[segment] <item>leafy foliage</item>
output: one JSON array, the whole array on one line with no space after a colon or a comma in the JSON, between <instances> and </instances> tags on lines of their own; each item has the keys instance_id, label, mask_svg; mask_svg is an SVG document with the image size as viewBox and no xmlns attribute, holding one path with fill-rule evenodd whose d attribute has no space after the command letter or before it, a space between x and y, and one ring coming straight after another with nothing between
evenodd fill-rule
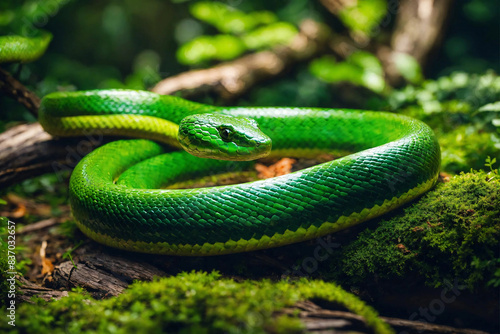
<instances>
[{"instance_id":1,"label":"leafy foliage","mask_svg":"<svg viewBox=\"0 0 500 334\"><path fill-rule=\"evenodd\" d=\"M353 25L359 24L370 28L366 29L374 39L384 42L395 17L391 2L384 0L372 0L351 2L338 21L317 2L298 0L284 2L271 2L263 0L228 2L210 2L145 0L140 3L132 0L99 3L62 0L56 0L47 2L32 0L19 1L7 0L0 3L0 34L31 32L37 29L46 29L55 36L45 56L37 61L19 68L15 65L6 68L39 96L58 90L114 88L148 89L163 77L170 76L185 70L176 59L174 50L200 36L216 37L216 30L241 40L248 32L279 22L290 22L297 26L304 17L327 23L338 33L364 34ZM439 52L426 71L426 75L430 78L449 73L458 68L473 72L483 72L488 68L498 69L498 58L491 47L493 41L498 41L496 0L466 0L455 5L450 28L443 40L443 50ZM11 121L36 121L20 104L8 99L0 99L0 108L3 112L0 124L1 130ZM327 97L322 90L307 100L314 101L334 101L323 106L352 106L343 101L344 92L329 91ZM289 91L290 82L297 79L294 70L288 75L272 83L270 88ZM281 104L282 96L274 93L275 99L269 101L271 105ZM217 24L236 28L215 28L210 22ZM360 82L358 71L354 70L354 80ZM360 103L351 107L363 108L370 107ZM364 95L350 89L350 95ZM361 103L365 99L358 97L352 99ZM266 100L272 97L269 91ZM205 59L203 65L211 62ZM224 56L229 57L230 49Z\"/></svg>"},{"instance_id":2,"label":"leafy foliage","mask_svg":"<svg viewBox=\"0 0 500 334\"><path fill-rule=\"evenodd\" d=\"M286 315L277 316L274 314L284 307L292 306L298 301L313 298L325 299L344 309L348 309L366 318L368 326L376 333L393 333L392 329L377 317L377 313L353 295L348 293L331 283L302 280L294 283L263 281L249 281L237 282L231 279L223 278L216 272L208 274L191 272L172 277L158 279L152 282L137 282L121 295L112 299L97 301L81 293L71 293L69 297L43 305L23 304L18 311L18 318L14 332L40 332L63 333L69 332L102 333L150 333L171 332L194 333L264 333L268 332L285 333L303 333L303 326L296 318ZM4 321L0 326L6 326Z\"/></svg>"},{"instance_id":3,"label":"leafy foliage","mask_svg":"<svg viewBox=\"0 0 500 334\"><path fill-rule=\"evenodd\" d=\"M246 51L269 48L279 44L288 44L297 33L297 29L292 24L285 22L277 22L277 17L270 11L258 11L246 13L219 2L199 2L192 5L190 9L193 16L207 23L212 25L224 34L209 36L204 35L197 37L182 45L177 52L177 58L180 63L191 65L199 65L211 60L228 60L236 58Z\"/></svg>"},{"instance_id":4,"label":"leafy foliage","mask_svg":"<svg viewBox=\"0 0 500 334\"><path fill-rule=\"evenodd\" d=\"M238 34L251 31L260 25L266 25L276 22L278 19L271 11L256 11L249 13L245 13L235 8L219 2L213 2L203 1L193 4L190 8L190 12L194 17L215 27L223 33Z\"/></svg>"},{"instance_id":5,"label":"leafy foliage","mask_svg":"<svg viewBox=\"0 0 500 334\"><path fill-rule=\"evenodd\" d=\"M45 24L49 18L57 14L62 7L73 0L52 0L49 6L41 1L32 0L19 2L10 0L2 2L0 6L0 35L11 33L19 34L25 36L33 36L34 34L38 34L38 26Z\"/></svg>"},{"instance_id":6,"label":"leafy foliage","mask_svg":"<svg viewBox=\"0 0 500 334\"><path fill-rule=\"evenodd\" d=\"M459 72L434 80L425 81L421 86L408 86L391 94L388 100L390 109L422 120L431 126L438 136L442 152L442 165L444 171L455 173L468 170L471 168L480 169L487 156L500 156L500 136L494 120L500 118L500 113L495 102L500 100L500 78L494 73L490 71L482 75L471 75Z\"/></svg>"},{"instance_id":7,"label":"leafy foliage","mask_svg":"<svg viewBox=\"0 0 500 334\"><path fill-rule=\"evenodd\" d=\"M247 97L244 97L238 101L238 105L269 106L289 106L308 107L312 106L325 107L331 106L335 100L335 96L331 93L331 87L326 83L317 79L305 68L300 68L294 75L276 82L260 85L251 91Z\"/></svg>"}]
</instances>

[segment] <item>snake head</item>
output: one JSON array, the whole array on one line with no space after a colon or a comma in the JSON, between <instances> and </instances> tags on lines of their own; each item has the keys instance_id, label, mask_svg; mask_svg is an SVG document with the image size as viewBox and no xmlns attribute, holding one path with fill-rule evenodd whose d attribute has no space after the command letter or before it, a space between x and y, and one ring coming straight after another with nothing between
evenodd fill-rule
<instances>
[{"instance_id":1,"label":"snake head","mask_svg":"<svg viewBox=\"0 0 500 334\"><path fill-rule=\"evenodd\" d=\"M178 139L184 150L193 155L199 157L223 160L246 161L258 159L268 155L271 150L272 143L270 138L261 131L256 121L248 118L224 115L220 114L199 114L185 117L179 124Z\"/></svg>"}]
</instances>

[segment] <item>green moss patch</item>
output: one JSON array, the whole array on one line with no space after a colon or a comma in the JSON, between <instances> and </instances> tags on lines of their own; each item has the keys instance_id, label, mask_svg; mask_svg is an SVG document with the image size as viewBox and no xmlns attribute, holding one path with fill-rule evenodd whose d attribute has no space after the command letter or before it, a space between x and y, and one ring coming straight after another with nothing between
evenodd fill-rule
<instances>
[{"instance_id":1,"label":"green moss patch","mask_svg":"<svg viewBox=\"0 0 500 334\"><path fill-rule=\"evenodd\" d=\"M417 202L388 219L382 220L374 228L363 230L357 239L342 248L330 263L334 266L326 276L343 284L356 284L367 285L375 279L392 279L411 276L412 272L424 277L426 285L436 287L441 286L445 280L459 279L472 289L488 286L498 286L500 282L500 260L498 252L498 240L500 240L500 176L497 171L488 173L482 171L462 174L454 177L447 183L439 184Z\"/></svg>"},{"instance_id":2,"label":"green moss patch","mask_svg":"<svg viewBox=\"0 0 500 334\"><path fill-rule=\"evenodd\" d=\"M221 277L218 273L199 273L191 272L172 277L158 279L152 282L137 282L121 295L115 298L97 301L82 293L71 293L69 297L41 305L25 304L18 308L16 326L12 329L14 333L95 333L159 333L163 332L190 333L300 333L305 331L298 318L287 315L277 315L278 311L284 307L291 306L301 300L319 298L333 303L363 316L366 320L367 326L377 333L393 333L392 329L378 317L376 312L353 295L333 284L320 281L279 282L246 280L241 282Z\"/></svg>"}]
</instances>

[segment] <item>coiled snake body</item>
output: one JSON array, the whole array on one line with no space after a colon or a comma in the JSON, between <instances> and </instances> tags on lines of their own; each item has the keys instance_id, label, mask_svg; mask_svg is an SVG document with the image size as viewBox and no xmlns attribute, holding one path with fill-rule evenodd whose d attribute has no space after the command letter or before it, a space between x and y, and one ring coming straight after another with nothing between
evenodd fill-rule
<instances>
[{"instance_id":1,"label":"coiled snake body","mask_svg":"<svg viewBox=\"0 0 500 334\"><path fill-rule=\"evenodd\" d=\"M437 179L440 163L440 149L431 129L420 121L391 113L337 109L217 107L190 102L179 98L138 91L110 90L50 94L43 99L40 111L40 122L47 131L57 136L78 135L92 133L115 134L153 139L119 140L102 146L85 157L74 170L70 182L70 201L73 214L81 230L94 240L117 248L148 253L183 255L211 255L241 252L278 246L322 236L381 215L415 198L431 188ZM210 173L219 173L242 168L248 162L231 162L200 158L181 151L167 153L170 149L156 141L161 141L176 148L180 146L176 136L179 122L187 116L207 113L215 117L229 115L254 119L272 140L272 155L309 156L325 152L345 155L339 159L276 178L235 185L192 189L164 189L178 179L187 179ZM212 140L224 144L229 152L247 150L234 147L232 140L218 124L217 128L224 138L215 138L218 134L208 129L199 140ZM186 145L194 145L195 139Z\"/></svg>"},{"instance_id":2,"label":"coiled snake body","mask_svg":"<svg viewBox=\"0 0 500 334\"><path fill-rule=\"evenodd\" d=\"M437 178L440 164L440 149L432 130L422 122L396 114L356 110L289 108L226 108L204 105L169 96L161 96L150 92L122 90L100 90L95 91L48 94L42 101L38 119L46 131L56 136L104 134L138 137L148 139L120 140L104 145L86 156L73 171L70 182L70 201L73 214L80 229L94 240L121 249L150 253L182 255L214 255L254 250L283 245L325 235L383 214L417 197L432 187ZM248 160L264 156L271 149L267 134L272 140L272 156L313 156L322 153L334 153L345 157L286 175L266 180L236 185L196 189L164 189L167 185L209 173L220 173L244 168L248 162L230 162L196 157ZM0 62L30 62L43 54L51 38L50 33L42 32L38 37L0 36ZM165 153L173 150L169 147L187 149L193 156L183 151ZM258 131L256 121L264 132Z\"/></svg>"}]
</instances>

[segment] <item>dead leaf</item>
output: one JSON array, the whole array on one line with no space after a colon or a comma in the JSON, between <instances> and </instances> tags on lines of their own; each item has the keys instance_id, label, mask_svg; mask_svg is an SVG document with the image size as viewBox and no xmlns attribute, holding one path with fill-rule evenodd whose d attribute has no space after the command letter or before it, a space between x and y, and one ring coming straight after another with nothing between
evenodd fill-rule
<instances>
[{"instance_id":1,"label":"dead leaf","mask_svg":"<svg viewBox=\"0 0 500 334\"><path fill-rule=\"evenodd\" d=\"M42 265L41 275L43 276L54 271L54 266L50 260L46 258L46 255L47 241L43 240L40 250L40 254Z\"/></svg>"},{"instance_id":2,"label":"dead leaf","mask_svg":"<svg viewBox=\"0 0 500 334\"><path fill-rule=\"evenodd\" d=\"M50 260L46 258L45 258L43 259L42 260L42 270L41 272L42 276L47 274L51 274L54 270L54 266Z\"/></svg>"},{"instance_id":3,"label":"dead leaf","mask_svg":"<svg viewBox=\"0 0 500 334\"><path fill-rule=\"evenodd\" d=\"M0 216L3 216L11 218L19 218L23 217L26 213L27 212L26 207L24 204L17 204L15 208L13 210L9 211L4 211L0 212Z\"/></svg>"},{"instance_id":4,"label":"dead leaf","mask_svg":"<svg viewBox=\"0 0 500 334\"><path fill-rule=\"evenodd\" d=\"M295 159L287 158L283 158L279 160L279 161L272 165L268 166L258 163L255 165L255 169L257 170L259 178L264 179L270 178L278 176L285 175L290 173L293 165L296 161Z\"/></svg>"}]
</instances>

